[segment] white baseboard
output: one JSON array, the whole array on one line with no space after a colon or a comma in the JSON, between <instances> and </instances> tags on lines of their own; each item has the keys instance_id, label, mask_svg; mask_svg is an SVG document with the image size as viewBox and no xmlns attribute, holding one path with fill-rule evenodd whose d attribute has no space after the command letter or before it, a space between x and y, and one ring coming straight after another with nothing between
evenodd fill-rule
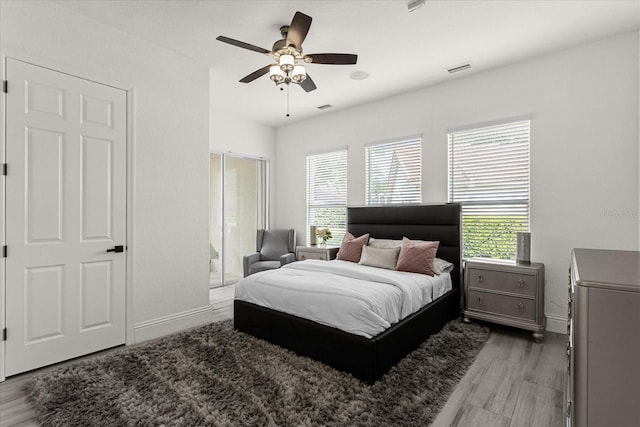
<instances>
[{"instance_id":1,"label":"white baseboard","mask_svg":"<svg viewBox=\"0 0 640 427\"><path fill-rule=\"evenodd\" d=\"M134 342L136 343L160 337L183 330L212 322L212 307L208 305L206 306L162 317L139 323L134 325Z\"/></svg>"},{"instance_id":2,"label":"white baseboard","mask_svg":"<svg viewBox=\"0 0 640 427\"><path fill-rule=\"evenodd\" d=\"M546 331L553 332L567 335L567 325L568 319L565 317L545 313L546 319Z\"/></svg>"}]
</instances>

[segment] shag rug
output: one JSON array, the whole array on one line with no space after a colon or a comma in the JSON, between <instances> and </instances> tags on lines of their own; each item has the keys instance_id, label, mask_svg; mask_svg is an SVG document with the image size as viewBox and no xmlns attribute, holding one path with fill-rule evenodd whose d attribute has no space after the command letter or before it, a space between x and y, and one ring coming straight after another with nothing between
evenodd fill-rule
<instances>
[{"instance_id":1,"label":"shag rug","mask_svg":"<svg viewBox=\"0 0 640 427\"><path fill-rule=\"evenodd\" d=\"M35 376L27 385L30 400L42 425L89 426L207 426L351 426L355 425L424 426L433 421L489 336L488 328L455 320L445 326L442 331L432 336L372 386L318 362L234 330L231 321L215 323L63 367Z\"/></svg>"}]
</instances>

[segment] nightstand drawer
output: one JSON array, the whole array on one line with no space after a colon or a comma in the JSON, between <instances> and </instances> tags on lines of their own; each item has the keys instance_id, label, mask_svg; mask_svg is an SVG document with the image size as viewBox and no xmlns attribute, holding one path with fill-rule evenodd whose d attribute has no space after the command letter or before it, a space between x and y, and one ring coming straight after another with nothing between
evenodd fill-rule
<instances>
[{"instance_id":1,"label":"nightstand drawer","mask_svg":"<svg viewBox=\"0 0 640 427\"><path fill-rule=\"evenodd\" d=\"M307 259L328 260L328 252L310 251L299 250L298 253L298 260L302 261Z\"/></svg>"},{"instance_id":2,"label":"nightstand drawer","mask_svg":"<svg viewBox=\"0 0 640 427\"><path fill-rule=\"evenodd\" d=\"M467 297L467 306L469 310L476 310L498 315L504 315L528 320L535 321L536 309L535 299L522 298L480 291L469 290Z\"/></svg>"},{"instance_id":3,"label":"nightstand drawer","mask_svg":"<svg viewBox=\"0 0 640 427\"><path fill-rule=\"evenodd\" d=\"M469 281L468 288L478 288L531 296L536 296L536 288L537 278L535 274L514 273L510 272L487 270L484 269L470 268L468 274Z\"/></svg>"}]
</instances>

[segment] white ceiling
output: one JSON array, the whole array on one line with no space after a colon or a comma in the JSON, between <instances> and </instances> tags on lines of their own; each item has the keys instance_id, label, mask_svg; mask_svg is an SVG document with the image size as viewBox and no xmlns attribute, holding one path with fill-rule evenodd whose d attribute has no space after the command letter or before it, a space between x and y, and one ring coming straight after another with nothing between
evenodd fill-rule
<instances>
[{"instance_id":1,"label":"white ceiling","mask_svg":"<svg viewBox=\"0 0 640 427\"><path fill-rule=\"evenodd\" d=\"M58 4L125 32L164 47L208 66L212 69L212 107L250 120L277 127L295 121L450 80L593 40L638 29L640 25L640 0L626 1L445 1L427 0L426 5L410 14L407 9L408 0L374 1L168 1L67 1ZM282 92L265 76L248 84L238 83L240 78L270 63L271 57L216 41L219 34L269 49L280 36L278 27L289 24L296 10L313 17L311 28L303 45L305 53L358 53L358 65L331 65L311 64L306 67L319 89L307 94L294 84L290 89L291 117L285 118L286 92ZM451 76L445 69L470 61L472 69ZM360 81L349 79L349 73L362 69L371 75L368 79ZM329 103L335 107L321 112L316 107Z\"/></svg>"}]
</instances>

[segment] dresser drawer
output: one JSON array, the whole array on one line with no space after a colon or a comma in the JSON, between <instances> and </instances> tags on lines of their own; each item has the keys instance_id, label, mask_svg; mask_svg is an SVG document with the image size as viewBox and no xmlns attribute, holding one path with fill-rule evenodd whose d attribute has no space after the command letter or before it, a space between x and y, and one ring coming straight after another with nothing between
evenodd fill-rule
<instances>
[{"instance_id":1,"label":"dresser drawer","mask_svg":"<svg viewBox=\"0 0 640 427\"><path fill-rule=\"evenodd\" d=\"M537 278L535 274L517 273L471 268L468 273L469 282L468 285L471 288L479 288L529 296L536 296L536 288Z\"/></svg>"},{"instance_id":2,"label":"dresser drawer","mask_svg":"<svg viewBox=\"0 0 640 427\"><path fill-rule=\"evenodd\" d=\"M469 310L476 310L498 315L502 315L514 317L527 320L535 321L536 309L535 300L531 299L471 290L469 289L467 299L467 306Z\"/></svg>"},{"instance_id":3,"label":"dresser drawer","mask_svg":"<svg viewBox=\"0 0 640 427\"><path fill-rule=\"evenodd\" d=\"M328 256L327 252L309 251L299 250L298 253L298 260L302 261L307 259L328 260Z\"/></svg>"}]
</instances>

